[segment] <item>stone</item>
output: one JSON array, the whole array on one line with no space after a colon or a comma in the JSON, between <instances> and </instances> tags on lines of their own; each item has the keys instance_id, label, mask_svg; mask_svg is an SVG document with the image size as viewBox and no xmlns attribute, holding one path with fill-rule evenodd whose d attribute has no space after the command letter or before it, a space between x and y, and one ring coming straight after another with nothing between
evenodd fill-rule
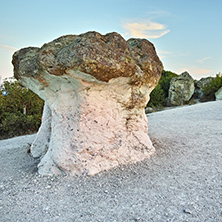
<instances>
[{"instance_id":1,"label":"stone","mask_svg":"<svg viewBox=\"0 0 222 222\"><path fill-rule=\"evenodd\" d=\"M170 105L175 106L183 105L184 102L188 102L191 98L194 93L195 88L194 85L194 81L192 77L190 76L188 72L185 72L180 75L171 79L169 90L169 95L168 100L170 104Z\"/></svg>"},{"instance_id":2,"label":"stone","mask_svg":"<svg viewBox=\"0 0 222 222\"><path fill-rule=\"evenodd\" d=\"M192 214L192 211L189 209L184 209L183 212L187 214Z\"/></svg>"},{"instance_id":3,"label":"stone","mask_svg":"<svg viewBox=\"0 0 222 222\"><path fill-rule=\"evenodd\" d=\"M216 100L222 100L222 86L215 94Z\"/></svg>"},{"instance_id":4,"label":"stone","mask_svg":"<svg viewBox=\"0 0 222 222\"><path fill-rule=\"evenodd\" d=\"M45 44L41 48L33 47L24 48L13 54L14 75L23 85L29 88L45 100L42 123L36 138L31 147L31 154L35 157L41 157L38 166L38 172L42 175L64 174L69 175L92 175L119 165L137 162L149 157L155 150L148 135L147 119L144 109L149 99L149 95L158 83L163 67L155 51L154 45L145 39L130 39L126 41L122 36L115 32L104 35L96 32L89 32L79 35L66 35Z\"/></svg>"},{"instance_id":5,"label":"stone","mask_svg":"<svg viewBox=\"0 0 222 222\"><path fill-rule=\"evenodd\" d=\"M146 107L145 109L145 113L148 114L154 112L154 109L151 107Z\"/></svg>"},{"instance_id":6,"label":"stone","mask_svg":"<svg viewBox=\"0 0 222 222\"><path fill-rule=\"evenodd\" d=\"M200 80L194 82L195 86L194 97L195 99L199 99L201 101L205 101L204 95L203 92L203 88L207 86L213 79L213 77L209 77L205 78L201 78Z\"/></svg>"}]
</instances>

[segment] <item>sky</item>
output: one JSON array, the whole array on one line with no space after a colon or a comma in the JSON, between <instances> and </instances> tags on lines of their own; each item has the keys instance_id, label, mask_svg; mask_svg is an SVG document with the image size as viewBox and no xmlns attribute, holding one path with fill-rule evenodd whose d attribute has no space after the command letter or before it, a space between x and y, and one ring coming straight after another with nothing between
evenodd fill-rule
<instances>
[{"instance_id":1,"label":"sky","mask_svg":"<svg viewBox=\"0 0 222 222\"><path fill-rule=\"evenodd\" d=\"M185 71L188 71L194 79L198 79L209 76L214 76L222 71L222 0L108 0L59 0L0 0L0 76L2 80L13 76L12 56L15 51L25 47L32 46L41 47L44 43L49 42L63 35L70 34L80 34L89 31L96 31L105 34L111 32L119 32L126 40L130 38L145 38L154 44L158 55L163 63L165 70L171 71L180 74Z\"/></svg>"}]
</instances>

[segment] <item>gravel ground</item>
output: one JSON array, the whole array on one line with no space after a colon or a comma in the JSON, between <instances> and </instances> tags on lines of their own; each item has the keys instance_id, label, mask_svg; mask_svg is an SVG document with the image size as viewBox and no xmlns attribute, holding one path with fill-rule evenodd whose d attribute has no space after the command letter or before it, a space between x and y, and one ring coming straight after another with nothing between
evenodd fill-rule
<instances>
[{"instance_id":1,"label":"gravel ground","mask_svg":"<svg viewBox=\"0 0 222 222\"><path fill-rule=\"evenodd\" d=\"M15 221L74 222L100 221L104 222L151 221L160 222L170 221L213 222L222 221L222 110L222 101L215 101L149 114L149 134L156 148L156 154L149 159L136 164L121 167L90 177L42 177L37 174L37 160L33 160L26 152L28 143L33 141L35 135L24 136L0 141L0 222L6 222Z\"/></svg>"}]
</instances>

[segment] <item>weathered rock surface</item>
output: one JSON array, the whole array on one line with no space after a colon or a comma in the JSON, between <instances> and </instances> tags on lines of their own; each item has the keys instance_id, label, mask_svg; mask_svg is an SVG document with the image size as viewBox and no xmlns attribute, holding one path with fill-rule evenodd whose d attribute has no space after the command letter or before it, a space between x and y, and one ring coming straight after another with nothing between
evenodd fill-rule
<instances>
[{"instance_id":1,"label":"weathered rock surface","mask_svg":"<svg viewBox=\"0 0 222 222\"><path fill-rule=\"evenodd\" d=\"M163 66L156 53L153 45L145 39L130 39L126 42L118 33L110 33L106 35L102 35L96 32L89 32L78 36L74 35L63 36L38 48L32 47L22 49L13 54L14 75L24 85L32 90L45 100L45 106L43 116L43 121L36 138L31 148L31 152L34 157L42 157L38 166L40 174L47 175L65 173L71 175L76 174L93 175L103 170L107 170L120 164L132 163L148 157L153 153L154 149L148 135L147 119L144 110L149 98L149 94L157 84L161 74Z\"/></svg>"},{"instance_id":2,"label":"weathered rock surface","mask_svg":"<svg viewBox=\"0 0 222 222\"><path fill-rule=\"evenodd\" d=\"M169 101L170 105L177 106L182 105L184 101L185 102L186 102L190 100L193 94L195 89L194 85L194 81L192 77L190 76L188 72L185 72L180 75L176 77L172 78L171 83L170 81L169 96Z\"/></svg>"},{"instance_id":3,"label":"weathered rock surface","mask_svg":"<svg viewBox=\"0 0 222 222\"><path fill-rule=\"evenodd\" d=\"M215 94L216 100L222 100L222 86Z\"/></svg>"},{"instance_id":4,"label":"weathered rock surface","mask_svg":"<svg viewBox=\"0 0 222 222\"><path fill-rule=\"evenodd\" d=\"M31 148L31 153L34 158L37 158L42 156L46 154L47 150L48 151L51 134L52 113L50 107L45 103L43 111L42 119L42 123L37 134L37 136L35 140L33 142Z\"/></svg>"},{"instance_id":5,"label":"weathered rock surface","mask_svg":"<svg viewBox=\"0 0 222 222\"><path fill-rule=\"evenodd\" d=\"M203 88L207 86L213 79L213 77L208 77L206 78L202 78L194 83L195 85L195 89L194 96L195 98L201 100L199 101L204 101L204 99Z\"/></svg>"}]
</instances>

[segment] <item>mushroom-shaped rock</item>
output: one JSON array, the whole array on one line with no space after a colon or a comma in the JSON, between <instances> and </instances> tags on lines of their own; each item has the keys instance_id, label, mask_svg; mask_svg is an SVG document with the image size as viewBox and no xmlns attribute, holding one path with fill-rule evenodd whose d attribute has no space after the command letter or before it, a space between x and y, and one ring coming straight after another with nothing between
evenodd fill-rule
<instances>
[{"instance_id":1,"label":"mushroom-shaped rock","mask_svg":"<svg viewBox=\"0 0 222 222\"><path fill-rule=\"evenodd\" d=\"M156 54L154 46L146 39L130 39L126 41L117 33L102 35L96 32L88 32L80 35L66 35L44 45L40 48L32 47L21 49L13 54L14 75L23 85L29 88L45 100L45 104L41 126L36 138L31 147L31 154L35 157L42 157L37 169L39 173L45 175L59 174L64 173L70 175L78 174L85 175L93 175L101 171L123 164L136 162L148 157L153 153L154 149L148 135L147 119L144 110L149 98L150 93L158 83L163 67L161 62Z\"/></svg>"}]
</instances>

